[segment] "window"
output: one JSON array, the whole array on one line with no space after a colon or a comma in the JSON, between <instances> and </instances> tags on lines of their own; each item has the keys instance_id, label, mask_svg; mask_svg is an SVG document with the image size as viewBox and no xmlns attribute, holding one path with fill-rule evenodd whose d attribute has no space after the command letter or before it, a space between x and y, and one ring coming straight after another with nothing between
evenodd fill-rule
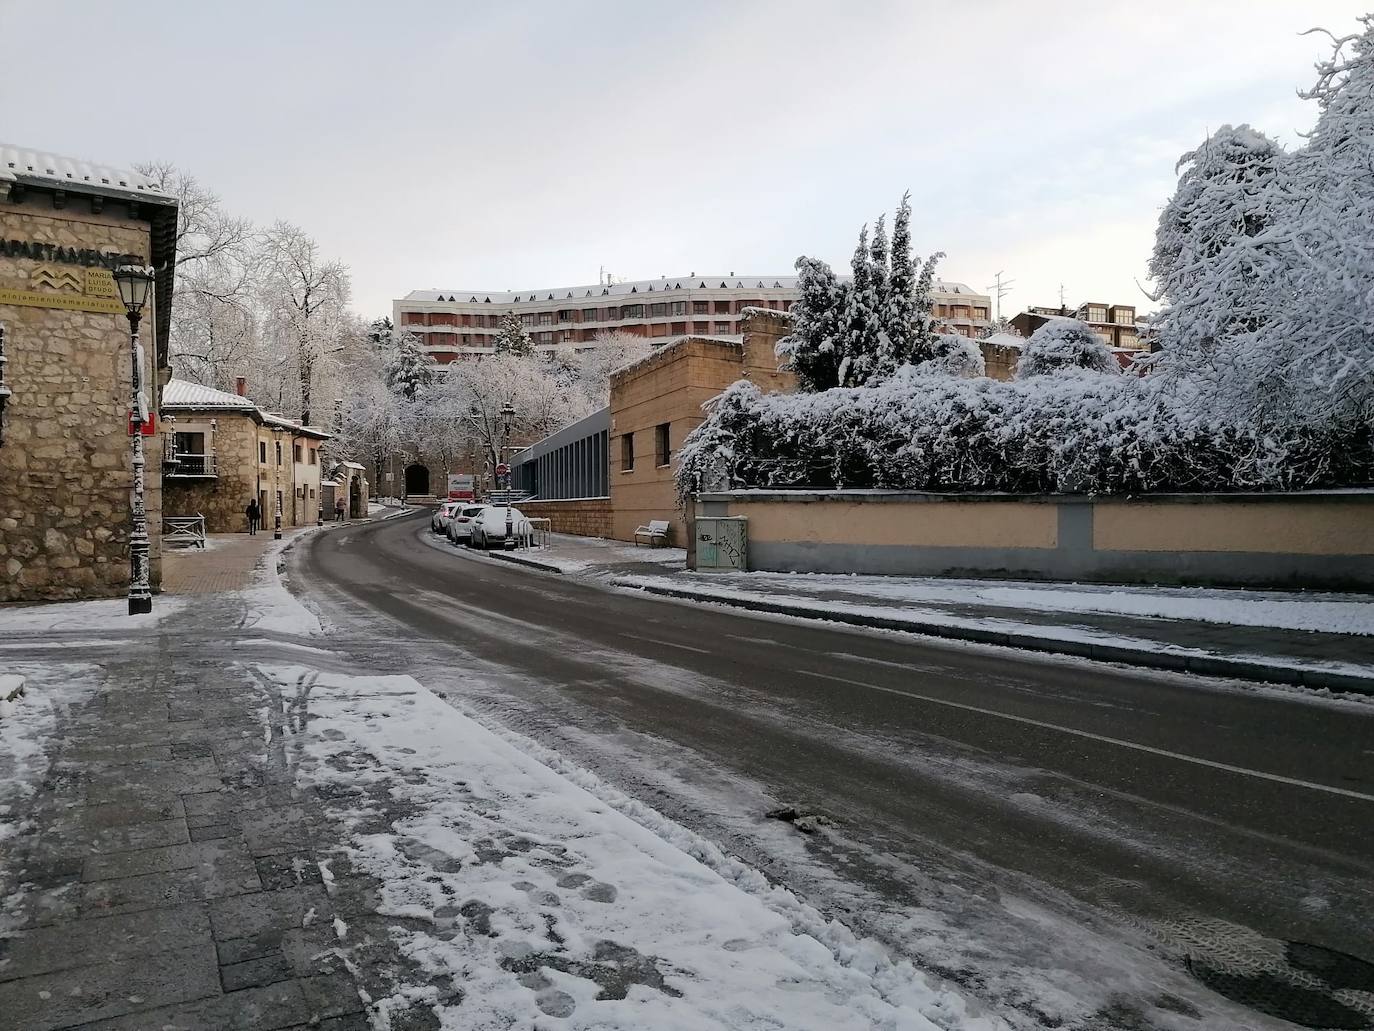
<instances>
[{"instance_id":1,"label":"window","mask_svg":"<svg viewBox=\"0 0 1374 1031\"><path fill-rule=\"evenodd\" d=\"M669 328L667 324L655 324L650 327L650 336L656 338L663 338L668 336Z\"/></svg>"},{"instance_id":2,"label":"window","mask_svg":"<svg viewBox=\"0 0 1374 1031\"><path fill-rule=\"evenodd\" d=\"M1114 323L1121 325L1133 325L1135 320L1134 315L1134 309L1129 307L1117 307L1113 309Z\"/></svg>"},{"instance_id":3,"label":"window","mask_svg":"<svg viewBox=\"0 0 1374 1031\"><path fill-rule=\"evenodd\" d=\"M633 433L626 433L621 436L621 471L624 472L632 471L634 467L634 444Z\"/></svg>"},{"instance_id":4,"label":"window","mask_svg":"<svg viewBox=\"0 0 1374 1031\"><path fill-rule=\"evenodd\" d=\"M655 434L655 458L656 466L660 467L667 466L670 461L670 449L669 445L670 423L665 423L656 425Z\"/></svg>"},{"instance_id":5,"label":"window","mask_svg":"<svg viewBox=\"0 0 1374 1031\"><path fill-rule=\"evenodd\" d=\"M667 317L667 303L657 303L650 305L650 317Z\"/></svg>"},{"instance_id":6,"label":"window","mask_svg":"<svg viewBox=\"0 0 1374 1031\"><path fill-rule=\"evenodd\" d=\"M582 322L593 322L598 321L598 309L594 308L582 309Z\"/></svg>"},{"instance_id":7,"label":"window","mask_svg":"<svg viewBox=\"0 0 1374 1031\"><path fill-rule=\"evenodd\" d=\"M679 335L686 334L687 330L687 325L685 321L676 321L671 324L671 333L674 335Z\"/></svg>"},{"instance_id":8,"label":"window","mask_svg":"<svg viewBox=\"0 0 1374 1031\"><path fill-rule=\"evenodd\" d=\"M282 465L282 446L279 440L275 445L275 451L276 463L278 466Z\"/></svg>"},{"instance_id":9,"label":"window","mask_svg":"<svg viewBox=\"0 0 1374 1031\"><path fill-rule=\"evenodd\" d=\"M976 307L973 310L973 314L975 319L987 321L988 317L988 311L986 308Z\"/></svg>"},{"instance_id":10,"label":"window","mask_svg":"<svg viewBox=\"0 0 1374 1031\"><path fill-rule=\"evenodd\" d=\"M549 312L542 312L538 314L538 325L543 326L553 325L553 314Z\"/></svg>"},{"instance_id":11,"label":"window","mask_svg":"<svg viewBox=\"0 0 1374 1031\"><path fill-rule=\"evenodd\" d=\"M671 314L675 316L678 315L686 315L686 301L677 301L671 303Z\"/></svg>"},{"instance_id":12,"label":"window","mask_svg":"<svg viewBox=\"0 0 1374 1031\"><path fill-rule=\"evenodd\" d=\"M534 325L535 317L533 314L523 314L519 316L522 327L523 326L528 327Z\"/></svg>"},{"instance_id":13,"label":"window","mask_svg":"<svg viewBox=\"0 0 1374 1031\"><path fill-rule=\"evenodd\" d=\"M714 324L714 332L717 334L730 334L732 331L732 326L730 322L722 321L716 321Z\"/></svg>"},{"instance_id":14,"label":"window","mask_svg":"<svg viewBox=\"0 0 1374 1031\"><path fill-rule=\"evenodd\" d=\"M205 442L205 434L200 432L176 432L174 436L174 444L176 453L180 455L206 455Z\"/></svg>"},{"instance_id":15,"label":"window","mask_svg":"<svg viewBox=\"0 0 1374 1031\"><path fill-rule=\"evenodd\" d=\"M301 444L293 444L293 461L298 464L303 462L303 450Z\"/></svg>"},{"instance_id":16,"label":"window","mask_svg":"<svg viewBox=\"0 0 1374 1031\"><path fill-rule=\"evenodd\" d=\"M714 302L714 314L731 314L731 302L728 300L718 300Z\"/></svg>"},{"instance_id":17,"label":"window","mask_svg":"<svg viewBox=\"0 0 1374 1031\"><path fill-rule=\"evenodd\" d=\"M265 441L259 441L259 458L260 464L267 464L267 446Z\"/></svg>"},{"instance_id":18,"label":"window","mask_svg":"<svg viewBox=\"0 0 1374 1031\"><path fill-rule=\"evenodd\" d=\"M703 301L692 301L693 309L693 314L707 314L709 311L709 302Z\"/></svg>"},{"instance_id":19,"label":"window","mask_svg":"<svg viewBox=\"0 0 1374 1031\"><path fill-rule=\"evenodd\" d=\"M709 333L709 323L705 321L694 321L692 333Z\"/></svg>"},{"instance_id":20,"label":"window","mask_svg":"<svg viewBox=\"0 0 1374 1031\"><path fill-rule=\"evenodd\" d=\"M1087 321L1100 323L1106 321L1106 312L1105 308L1096 306L1089 306L1087 309Z\"/></svg>"},{"instance_id":21,"label":"window","mask_svg":"<svg viewBox=\"0 0 1374 1031\"><path fill-rule=\"evenodd\" d=\"M318 449L312 446L309 450L309 465L316 465L318 460Z\"/></svg>"},{"instance_id":22,"label":"window","mask_svg":"<svg viewBox=\"0 0 1374 1031\"><path fill-rule=\"evenodd\" d=\"M316 491L314 487L309 487L309 496L311 500L315 499L316 495ZM313 458L314 451L313 448L311 453Z\"/></svg>"},{"instance_id":23,"label":"window","mask_svg":"<svg viewBox=\"0 0 1374 1031\"><path fill-rule=\"evenodd\" d=\"M621 318L642 318L644 315L644 306L641 304L625 305L621 307Z\"/></svg>"}]
</instances>

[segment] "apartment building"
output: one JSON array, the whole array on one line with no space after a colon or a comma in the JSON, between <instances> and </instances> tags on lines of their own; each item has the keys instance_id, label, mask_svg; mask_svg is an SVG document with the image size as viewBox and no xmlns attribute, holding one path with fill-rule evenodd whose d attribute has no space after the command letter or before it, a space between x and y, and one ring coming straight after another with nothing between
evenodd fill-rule
<instances>
[{"instance_id":1,"label":"apartment building","mask_svg":"<svg viewBox=\"0 0 1374 1031\"><path fill-rule=\"evenodd\" d=\"M1013 326L1026 338L1052 318L1069 317L1085 322L1109 347L1126 350L1136 350L1142 348L1137 321L1136 310L1133 305L1113 305L1097 302L1087 302L1072 310L1065 307L1031 307L1011 319Z\"/></svg>"},{"instance_id":2,"label":"apartment building","mask_svg":"<svg viewBox=\"0 0 1374 1031\"><path fill-rule=\"evenodd\" d=\"M502 317L513 310L520 318L538 351L586 347L602 333L620 331L641 336L658 346L686 336L739 338L742 313L750 307L787 312L799 296L796 276L694 275L530 291L416 290L393 303L394 325L416 335L438 362L446 363L462 355L492 353ZM934 315L956 332L974 338L988 322L990 298L961 283L936 282Z\"/></svg>"}]
</instances>

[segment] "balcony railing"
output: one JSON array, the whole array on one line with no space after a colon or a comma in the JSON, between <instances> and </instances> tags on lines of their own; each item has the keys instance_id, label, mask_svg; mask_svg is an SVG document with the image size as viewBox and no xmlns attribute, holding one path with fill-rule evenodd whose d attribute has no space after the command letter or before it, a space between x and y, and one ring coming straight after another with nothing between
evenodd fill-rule
<instances>
[{"instance_id":1,"label":"balcony railing","mask_svg":"<svg viewBox=\"0 0 1374 1031\"><path fill-rule=\"evenodd\" d=\"M175 452L175 458L166 457L164 461L164 478L217 478L216 456Z\"/></svg>"}]
</instances>

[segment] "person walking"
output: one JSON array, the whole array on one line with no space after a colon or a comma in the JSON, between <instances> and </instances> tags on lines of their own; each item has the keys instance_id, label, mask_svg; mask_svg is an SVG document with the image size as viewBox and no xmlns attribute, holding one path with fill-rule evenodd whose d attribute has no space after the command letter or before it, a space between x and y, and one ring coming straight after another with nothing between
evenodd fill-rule
<instances>
[{"instance_id":1,"label":"person walking","mask_svg":"<svg viewBox=\"0 0 1374 1031\"><path fill-rule=\"evenodd\" d=\"M245 510L247 518L250 535L256 535L258 529L260 524L261 511L257 498L252 498Z\"/></svg>"},{"instance_id":2,"label":"person walking","mask_svg":"<svg viewBox=\"0 0 1374 1031\"><path fill-rule=\"evenodd\" d=\"M335 521L340 522L344 521L345 509L345 503L344 498L340 497L336 499L334 507Z\"/></svg>"}]
</instances>

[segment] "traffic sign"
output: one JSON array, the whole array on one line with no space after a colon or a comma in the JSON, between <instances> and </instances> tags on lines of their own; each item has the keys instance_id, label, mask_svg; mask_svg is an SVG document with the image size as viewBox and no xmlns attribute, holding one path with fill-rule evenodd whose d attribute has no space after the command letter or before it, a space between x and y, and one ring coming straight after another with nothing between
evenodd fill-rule
<instances>
[{"instance_id":1,"label":"traffic sign","mask_svg":"<svg viewBox=\"0 0 1374 1031\"><path fill-rule=\"evenodd\" d=\"M496 474L503 476L509 474L511 470L510 464L505 463L501 463L496 466Z\"/></svg>"},{"instance_id":2,"label":"traffic sign","mask_svg":"<svg viewBox=\"0 0 1374 1031\"><path fill-rule=\"evenodd\" d=\"M131 436L137 435L141 430L142 436L152 436L156 435L155 421L155 415L150 412L146 421L140 423L136 417L136 413L129 412L128 435Z\"/></svg>"}]
</instances>

